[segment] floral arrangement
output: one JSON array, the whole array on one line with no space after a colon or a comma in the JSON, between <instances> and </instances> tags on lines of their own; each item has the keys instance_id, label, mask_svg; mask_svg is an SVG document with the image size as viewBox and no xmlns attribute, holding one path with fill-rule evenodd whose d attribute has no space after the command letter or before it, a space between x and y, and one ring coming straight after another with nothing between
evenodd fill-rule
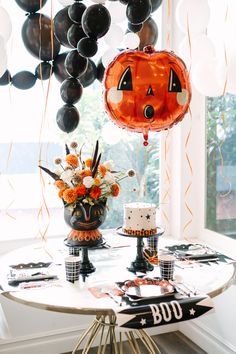
<instances>
[{"instance_id":1,"label":"floral arrangement","mask_svg":"<svg viewBox=\"0 0 236 354\"><path fill-rule=\"evenodd\" d=\"M66 155L65 160L59 157L55 158L54 162L60 169L53 172L42 166L38 166L43 170L49 174L55 181L54 183L58 190L58 195L63 201L65 205L74 208L79 204L85 204L94 205L102 201L105 203L108 197L118 197L120 190L120 186L119 182L126 177L131 177L135 176L135 171L131 169L125 172L118 172L114 170L114 164L112 160L101 162L101 152L99 155L99 144L97 140L93 155L94 156L83 159L82 154L82 148L78 150L78 145L75 141L70 144L70 149L66 144Z\"/></svg>"}]
</instances>

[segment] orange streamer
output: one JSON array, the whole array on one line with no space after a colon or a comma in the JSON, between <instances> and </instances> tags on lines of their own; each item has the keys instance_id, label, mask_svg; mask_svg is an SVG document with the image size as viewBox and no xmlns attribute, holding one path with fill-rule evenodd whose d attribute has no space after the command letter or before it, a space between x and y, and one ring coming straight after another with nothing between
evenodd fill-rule
<instances>
[{"instance_id":1,"label":"orange streamer","mask_svg":"<svg viewBox=\"0 0 236 354\"><path fill-rule=\"evenodd\" d=\"M189 217L189 218L183 227L183 235L184 239L188 240L188 238L186 234L187 230L190 226L192 223L194 215L192 208L190 206L187 201L187 198L191 191L192 184L193 170L191 161L190 157L188 153L188 146L190 141L192 130L192 126L190 126L190 128L187 134L187 136L185 140L185 155L187 163L188 168L190 173L190 181L189 181L184 193L185 199L185 203L184 201L185 208ZM192 117L191 110L189 110L190 118L190 123L192 123Z\"/></svg>"}]
</instances>

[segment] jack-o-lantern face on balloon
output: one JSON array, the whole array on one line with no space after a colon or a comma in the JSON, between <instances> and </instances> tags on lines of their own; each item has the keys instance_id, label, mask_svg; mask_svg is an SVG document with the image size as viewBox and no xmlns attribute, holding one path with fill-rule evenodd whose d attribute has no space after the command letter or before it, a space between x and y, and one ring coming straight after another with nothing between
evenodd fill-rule
<instances>
[{"instance_id":1,"label":"jack-o-lantern face on balloon","mask_svg":"<svg viewBox=\"0 0 236 354\"><path fill-rule=\"evenodd\" d=\"M104 78L105 92L105 104L106 110L110 117L118 126L132 131L141 132L147 136L148 131L158 131L170 128L182 119L188 109L191 96L191 91L188 72L184 63L181 59L171 52L163 51L156 52L149 46L144 49L144 52L134 51L127 51L118 55L106 70Z\"/></svg>"}]
</instances>

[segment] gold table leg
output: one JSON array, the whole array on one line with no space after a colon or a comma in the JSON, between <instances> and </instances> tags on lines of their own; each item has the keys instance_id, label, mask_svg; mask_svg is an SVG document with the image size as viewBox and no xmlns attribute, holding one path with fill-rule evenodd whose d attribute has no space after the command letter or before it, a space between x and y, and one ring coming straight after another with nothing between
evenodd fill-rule
<instances>
[{"instance_id":1,"label":"gold table leg","mask_svg":"<svg viewBox=\"0 0 236 354\"><path fill-rule=\"evenodd\" d=\"M161 353L156 343L146 331L142 329L139 329L127 331L123 331L119 333L119 346L118 344L115 331L117 327L116 322L116 315L111 315L109 316L97 316L96 318L89 327L82 335L79 339L72 353L72 354L76 354L77 351L82 343L85 342L84 347L81 354L88 354L93 344L95 339L100 335L99 343L98 347L97 354L105 354L106 352L107 345L110 344L110 353L119 354L124 354L123 349L122 334L124 334L128 341L129 346L134 354L145 354L140 348L139 344L137 339L141 339L140 340L146 349L145 353L154 354L161 354ZM105 335L105 329L107 329L107 333Z\"/></svg>"}]
</instances>

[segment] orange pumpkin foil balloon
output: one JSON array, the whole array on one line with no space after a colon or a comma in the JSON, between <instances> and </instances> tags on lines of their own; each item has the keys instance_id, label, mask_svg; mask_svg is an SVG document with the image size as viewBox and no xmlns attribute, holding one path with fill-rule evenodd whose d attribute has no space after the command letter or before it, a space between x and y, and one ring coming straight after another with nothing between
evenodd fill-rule
<instances>
[{"instance_id":1,"label":"orange pumpkin foil balloon","mask_svg":"<svg viewBox=\"0 0 236 354\"><path fill-rule=\"evenodd\" d=\"M137 132L142 132L146 141L148 135L148 131L158 131L170 128L175 124L182 120L188 109L191 97L191 90L189 78L189 74L183 61L172 52L164 51L155 51L152 46L146 46L143 52L130 50L121 53L110 63L105 72L104 79L105 93L104 91L105 106L106 110L112 121L122 128Z\"/></svg>"}]
</instances>

